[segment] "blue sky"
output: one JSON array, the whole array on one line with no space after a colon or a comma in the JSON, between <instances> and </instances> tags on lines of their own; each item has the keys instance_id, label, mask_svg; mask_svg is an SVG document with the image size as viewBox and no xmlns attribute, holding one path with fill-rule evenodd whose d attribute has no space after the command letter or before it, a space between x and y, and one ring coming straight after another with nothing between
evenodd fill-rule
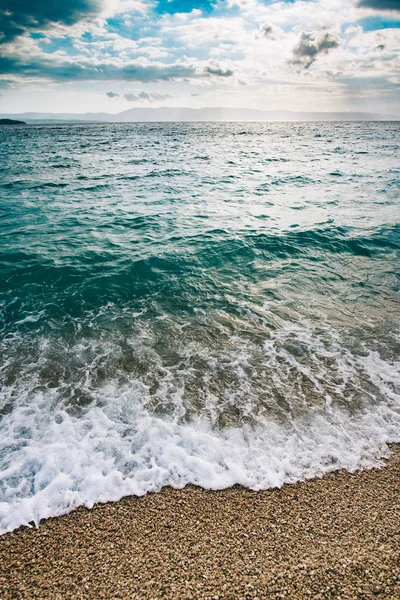
<instances>
[{"instance_id":1,"label":"blue sky","mask_svg":"<svg viewBox=\"0 0 400 600\"><path fill-rule=\"evenodd\" d=\"M215 0L36 0L0 0L0 112L76 112L95 111L118 112L136 106L227 106L298 110L369 110L400 115L400 0Z\"/></svg>"}]
</instances>

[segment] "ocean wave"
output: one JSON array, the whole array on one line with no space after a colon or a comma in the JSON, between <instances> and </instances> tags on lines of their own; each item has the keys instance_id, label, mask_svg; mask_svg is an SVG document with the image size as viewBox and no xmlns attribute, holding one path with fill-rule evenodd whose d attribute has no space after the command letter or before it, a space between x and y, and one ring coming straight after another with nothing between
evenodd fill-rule
<instances>
[{"instance_id":1,"label":"ocean wave","mask_svg":"<svg viewBox=\"0 0 400 600\"><path fill-rule=\"evenodd\" d=\"M286 419L259 412L255 423L243 421L236 425L217 426L209 411L218 410L211 389L204 403L204 412L188 418L185 387L177 381L174 386L167 373L156 397L151 399L148 385L135 378L124 384L111 379L95 389L83 384L79 387L81 396L89 395L89 400L80 397L80 411L76 414L61 400L62 387L40 387L27 378L15 384L13 406L5 412L0 425L2 468L0 474L1 503L0 516L2 532L9 531L20 525L38 524L41 519L67 512L80 505L91 508L94 503L116 500L125 495L159 491L165 484L180 488L189 483L212 489L220 489L236 484L261 489L323 474L337 468L357 469L379 465L380 458L388 453L388 443L400 440L400 396L393 391L393 386L400 386L399 366L387 364L374 353L353 359L355 368L363 370L384 396L385 402L373 402L355 410L339 405L326 393L321 403L296 415L289 396L284 399L288 406ZM234 360L240 382L244 378L245 357L240 355ZM276 377L279 377L279 361L267 345L266 360L278 360ZM232 388L225 401L238 404Z\"/></svg>"},{"instance_id":2,"label":"ocean wave","mask_svg":"<svg viewBox=\"0 0 400 600\"><path fill-rule=\"evenodd\" d=\"M319 475L340 467L352 470L378 464L391 442L400 441L400 361L398 167L394 151L400 131L396 124L171 124L77 125L16 128L7 132L7 153L1 156L0 339L0 515L2 532L86 505L190 483L217 490L238 483L257 490Z\"/></svg>"}]
</instances>

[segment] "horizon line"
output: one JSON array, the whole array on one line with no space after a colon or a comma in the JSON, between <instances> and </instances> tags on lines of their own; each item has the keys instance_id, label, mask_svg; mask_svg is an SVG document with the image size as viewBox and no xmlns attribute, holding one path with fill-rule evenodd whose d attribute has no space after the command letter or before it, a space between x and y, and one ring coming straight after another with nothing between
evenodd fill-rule
<instances>
[{"instance_id":1,"label":"horizon line","mask_svg":"<svg viewBox=\"0 0 400 600\"><path fill-rule=\"evenodd\" d=\"M320 111L316 110L312 111L287 109L272 109L268 110L249 107L235 107L213 106L205 106L196 108L187 106L163 106L136 106L129 108L117 112L99 111L71 112L63 111L58 112L44 111L31 111L27 110L22 112L0 112L0 116L5 115L15 115L34 114L41 115L45 114L60 115L77 115L103 114L113 116L117 116L135 110L182 110L199 111L210 110L233 111L251 111L263 114L276 114L280 113L299 114L305 114L309 115L316 114L324 115L335 114L372 114L384 117L395 117L400 120L400 115L397 116L392 113L384 113L371 110L340 110Z\"/></svg>"}]
</instances>

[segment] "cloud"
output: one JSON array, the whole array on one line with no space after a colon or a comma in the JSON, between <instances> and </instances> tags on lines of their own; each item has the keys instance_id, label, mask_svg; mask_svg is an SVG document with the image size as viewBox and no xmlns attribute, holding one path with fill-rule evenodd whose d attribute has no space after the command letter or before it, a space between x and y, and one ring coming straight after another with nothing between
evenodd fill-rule
<instances>
[{"instance_id":1,"label":"cloud","mask_svg":"<svg viewBox=\"0 0 400 600\"><path fill-rule=\"evenodd\" d=\"M260 31L262 36L269 39L274 40L278 39L282 37L284 33L283 30L268 22L265 22L261 27Z\"/></svg>"},{"instance_id":2,"label":"cloud","mask_svg":"<svg viewBox=\"0 0 400 600\"><path fill-rule=\"evenodd\" d=\"M219 77L230 77L234 75L234 74L233 70L229 69L224 69L218 66L207 66L204 70L205 73L211 75Z\"/></svg>"},{"instance_id":3,"label":"cloud","mask_svg":"<svg viewBox=\"0 0 400 600\"><path fill-rule=\"evenodd\" d=\"M273 27L271 24L267 23L265 23L261 28L261 32L265 37L269 37L273 31Z\"/></svg>"},{"instance_id":4,"label":"cloud","mask_svg":"<svg viewBox=\"0 0 400 600\"><path fill-rule=\"evenodd\" d=\"M370 89L379 77L398 83L398 62L400 54L399 28L395 18L400 8L400 0L228 0L224 2L213 0L0 0L0 70L0 86L10 90L1 101L12 104L14 95L21 94L29 107L31 88L44 87L40 94L55 90L54 98L64 98L65 90L73 89L89 95L87 81L112 103L123 101L134 106L149 106L175 103L166 93L190 97L190 92L208 88L210 101L220 104L232 93L239 94L237 100L261 107L267 102L273 106L289 106L294 102L316 107L319 102L327 109L336 103L347 102L346 90L351 88L351 94L367 92L357 87L360 77L371 80ZM398 102L392 89L388 87L388 104ZM325 99L327 86L335 92ZM158 91L159 95L151 95L149 89ZM196 96L189 99L197 103ZM70 104L67 94L65 104Z\"/></svg>"},{"instance_id":5,"label":"cloud","mask_svg":"<svg viewBox=\"0 0 400 600\"><path fill-rule=\"evenodd\" d=\"M72 25L87 17L93 17L101 11L103 3L102 0L34 0L0 0L0 38L2 42L6 42L27 31L45 29L52 24Z\"/></svg>"},{"instance_id":6,"label":"cloud","mask_svg":"<svg viewBox=\"0 0 400 600\"><path fill-rule=\"evenodd\" d=\"M0 55L0 79L11 78L14 82L40 80L52 81L58 83L93 81L135 81L144 83L168 81L201 79L205 80L211 76L225 78L233 76L233 70L229 68L223 68L217 61L210 61L206 64L202 61L178 58L174 63L167 63L150 60L141 56L129 60L129 53L122 52L114 56L109 55L102 59L98 51L93 55L88 54L84 48L79 47L80 54L70 55L66 52L60 51L49 52L39 46L37 42L28 36L22 36L17 40L3 45ZM87 43L88 50L92 49L91 44Z\"/></svg>"},{"instance_id":7,"label":"cloud","mask_svg":"<svg viewBox=\"0 0 400 600\"><path fill-rule=\"evenodd\" d=\"M129 63L125 65L109 62L96 62L89 59L71 60L58 59L54 60L43 55L31 58L19 56L6 56L0 56L0 75L12 76L13 78L40 79L46 79L58 82L83 81L116 81L121 80L146 82L167 81L185 78L194 78L200 76L192 65L152 63L154 64L142 64L138 61Z\"/></svg>"},{"instance_id":8,"label":"cloud","mask_svg":"<svg viewBox=\"0 0 400 600\"><path fill-rule=\"evenodd\" d=\"M297 44L293 49L293 53L294 59L290 61L294 64L300 65L307 69L311 66L318 56L320 54L327 54L330 50L338 47L339 43L336 37L329 33L325 33L322 37L317 37L315 33L308 33L303 31Z\"/></svg>"},{"instance_id":9,"label":"cloud","mask_svg":"<svg viewBox=\"0 0 400 600\"><path fill-rule=\"evenodd\" d=\"M164 100L173 98L168 94L160 94L155 92L149 93L143 91L136 94L129 93L124 95L125 99L130 102L138 102L145 101L150 103Z\"/></svg>"},{"instance_id":10,"label":"cloud","mask_svg":"<svg viewBox=\"0 0 400 600\"><path fill-rule=\"evenodd\" d=\"M359 0L358 5L359 7L376 9L377 10L391 10L400 11L400 0Z\"/></svg>"}]
</instances>

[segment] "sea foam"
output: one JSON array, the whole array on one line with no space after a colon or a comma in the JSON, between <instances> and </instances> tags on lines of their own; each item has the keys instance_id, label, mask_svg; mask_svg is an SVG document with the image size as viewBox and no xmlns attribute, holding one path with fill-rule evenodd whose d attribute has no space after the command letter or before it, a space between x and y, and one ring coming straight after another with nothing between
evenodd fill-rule
<instances>
[{"instance_id":1,"label":"sea foam","mask_svg":"<svg viewBox=\"0 0 400 600\"><path fill-rule=\"evenodd\" d=\"M352 414L347 410L332 405L328 396L325 404L284 424L261 419L256 426L245 425L218 429L205 418L198 418L186 423L178 418L157 418L146 410L146 388L136 381L122 387L111 383L98 390L95 404L75 418L58 407L58 390L29 394L29 402L20 388L18 403L1 423L1 452L3 464L0 476L2 499L0 506L1 532L10 531L21 525L38 524L41 519L65 513L80 505L90 508L97 502L115 501L126 495L142 495L148 492L155 492L168 485L177 488L192 484L209 489L222 489L237 484L259 490L321 475L335 469L345 468L351 471L381 465L381 458L388 455L388 443L400 441L400 395L393 390L400 389L400 365L389 365L371 354L363 359L363 368L386 395L386 402L372 405Z\"/></svg>"}]
</instances>

